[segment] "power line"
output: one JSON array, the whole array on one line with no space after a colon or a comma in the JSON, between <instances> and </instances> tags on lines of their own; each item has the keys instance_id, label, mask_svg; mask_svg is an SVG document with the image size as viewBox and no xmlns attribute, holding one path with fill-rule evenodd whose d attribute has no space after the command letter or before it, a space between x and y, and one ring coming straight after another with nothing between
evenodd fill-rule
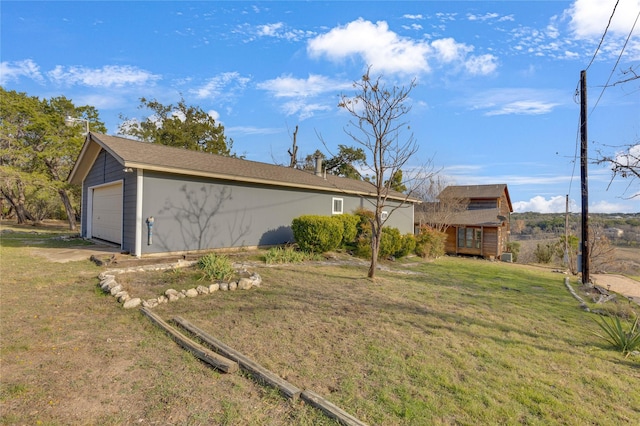
<instances>
[{"instance_id":1,"label":"power line","mask_svg":"<svg viewBox=\"0 0 640 426\"><path fill-rule=\"evenodd\" d=\"M614 73L618 65L634 30L640 16L640 12L639 12L629 33L615 63L607 80L600 94L589 115L591 115L595 109L603 95L609 84Z\"/></svg>"},{"instance_id":2,"label":"power line","mask_svg":"<svg viewBox=\"0 0 640 426\"><path fill-rule=\"evenodd\" d=\"M608 23L605 29L598 46L591 60L588 65L585 69L585 71L587 71L594 61L600 48L602 45L611 23L616 10L620 0L617 0L609 19Z\"/></svg>"}]
</instances>

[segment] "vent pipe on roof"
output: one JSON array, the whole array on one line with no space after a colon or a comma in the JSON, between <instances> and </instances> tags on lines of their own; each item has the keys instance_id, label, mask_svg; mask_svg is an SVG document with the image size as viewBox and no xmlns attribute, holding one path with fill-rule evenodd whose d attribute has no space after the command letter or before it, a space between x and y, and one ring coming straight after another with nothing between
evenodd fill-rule
<instances>
[{"instance_id":1,"label":"vent pipe on roof","mask_svg":"<svg viewBox=\"0 0 640 426\"><path fill-rule=\"evenodd\" d=\"M322 171L322 157L318 155L319 156L315 156L315 175L319 177L321 177L323 176Z\"/></svg>"}]
</instances>

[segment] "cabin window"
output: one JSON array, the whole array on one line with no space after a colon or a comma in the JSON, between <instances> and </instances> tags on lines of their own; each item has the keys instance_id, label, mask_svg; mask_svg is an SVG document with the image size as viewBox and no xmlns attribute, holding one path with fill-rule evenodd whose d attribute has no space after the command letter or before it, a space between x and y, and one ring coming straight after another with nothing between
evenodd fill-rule
<instances>
[{"instance_id":1,"label":"cabin window","mask_svg":"<svg viewBox=\"0 0 640 426\"><path fill-rule=\"evenodd\" d=\"M333 198L332 201L332 214L342 214L343 212L343 199L341 198Z\"/></svg>"},{"instance_id":2,"label":"cabin window","mask_svg":"<svg viewBox=\"0 0 640 426\"><path fill-rule=\"evenodd\" d=\"M469 228L459 227L458 230L458 247L463 248L473 248L480 249L482 244L482 229L476 228Z\"/></svg>"}]
</instances>

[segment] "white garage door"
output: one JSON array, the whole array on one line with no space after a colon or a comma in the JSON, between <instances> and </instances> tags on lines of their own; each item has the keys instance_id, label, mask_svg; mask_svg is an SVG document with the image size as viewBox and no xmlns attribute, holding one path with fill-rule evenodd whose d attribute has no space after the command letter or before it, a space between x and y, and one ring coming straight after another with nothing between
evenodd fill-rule
<instances>
[{"instance_id":1,"label":"white garage door","mask_svg":"<svg viewBox=\"0 0 640 426\"><path fill-rule=\"evenodd\" d=\"M93 193L92 218L92 229L91 231L92 237L120 244L122 236L122 183L118 184L94 188Z\"/></svg>"}]
</instances>

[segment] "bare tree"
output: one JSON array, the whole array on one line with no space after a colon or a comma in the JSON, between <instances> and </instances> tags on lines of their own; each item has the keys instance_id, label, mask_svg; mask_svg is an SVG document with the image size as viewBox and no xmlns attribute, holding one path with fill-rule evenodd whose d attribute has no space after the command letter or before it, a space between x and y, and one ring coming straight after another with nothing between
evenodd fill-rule
<instances>
[{"instance_id":1,"label":"bare tree","mask_svg":"<svg viewBox=\"0 0 640 426\"><path fill-rule=\"evenodd\" d=\"M297 156L298 150L297 141L298 125L296 125L295 130L293 133L292 142L292 148L288 150L288 153L290 157L290 162L289 167L291 168L295 168L297 164Z\"/></svg>"},{"instance_id":2,"label":"bare tree","mask_svg":"<svg viewBox=\"0 0 640 426\"><path fill-rule=\"evenodd\" d=\"M634 185L636 181L640 180L640 143L625 146L619 151L612 155L604 153L600 150L597 150L597 156L593 163L598 164L605 164L610 166L612 173L611 182L618 176L624 179L629 179L629 183L627 189L632 191L630 198L640 197L640 193Z\"/></svg>"},{"instance_id":3,"label":"bare tree","mask_svg":"<svg viewBox=\"0 0 640 426\"><path fill-rule=\"evenodd\" d=\"M364 149L370 159L365 163L365 167L371 174L371 181L376 187L376 196L373 205L374 217L370 220L372 229L371 242L372 251L368 277L374 279L376 270L383 224L382 212L384 207L389 207L389 216L403 204L391 206L388 200L391 194L398 194L390 188L394 181L390 178L396 174L418 150L413 134L401 139L402 132L409 129L409 125L404 119L411 109L407 104L412 89L416 86L415 79L406 87L386 88L381 76L374 79L370 78L370 66L360 80L354 82L355 95L351 97L341 94L338 106L345 109L351 115L351 119L345 129L345 133ZM407 190L405 201L410 197L412 190Z\"/></svg>"},{"instance_id":4,"label":"bare tree","mask_svg":"<svg viewBox=\"0 0 640 426\"><path fill-rule=\"evenodd\" d=\"M449 227L454 216L458 213L467 209L469 200L465 198L461 198L450 195L443 194L443 191L448 185L447 181L439 176L435 176L426 181L417 191L416 196L423 201L419 208L420 225L426 225L440 232L445 232Z\"/></svg>"}]
</instances>

